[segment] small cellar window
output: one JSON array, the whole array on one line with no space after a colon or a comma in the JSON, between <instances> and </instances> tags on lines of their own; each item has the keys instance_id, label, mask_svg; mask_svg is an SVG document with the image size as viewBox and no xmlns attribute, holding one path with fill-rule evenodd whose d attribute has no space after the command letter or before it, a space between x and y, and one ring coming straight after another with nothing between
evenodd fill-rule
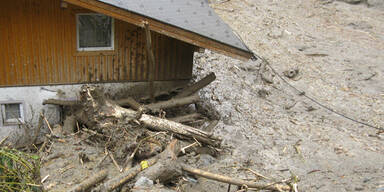
<instances>
[{"instance_id":1,"label":"small cellar window","mask_svg":"<svg viewBox=\"0 0 384 192\"><path fill-rule=\"evenodd\" d=\"M77 15L77 51L95 51L114 50L114 19L108 16L102 14L92 13L82 13Z\"/></svg>"},{"instance_id":2,"label":"small cellar window","mask_svg":"<svg viewBox=\"0 0 384 192\"><path fill-rule=\"evenodd\" d=\"M21 103L3 103L5 104L1 104L2 123L4 125L11 125L20 124L24 123L24 119L23 104Z\"/></svg>"}]
</instances>

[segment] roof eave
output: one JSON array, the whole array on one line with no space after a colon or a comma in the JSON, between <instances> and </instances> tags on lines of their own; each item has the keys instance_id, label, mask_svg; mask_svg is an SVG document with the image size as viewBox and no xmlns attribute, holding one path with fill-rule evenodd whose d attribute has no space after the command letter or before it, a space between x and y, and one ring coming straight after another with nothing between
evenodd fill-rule
<instances>
[{"instance_id":1,"label":"roof eave","mask_svg":"<svg viewBox=\"0 0 384 192\"><path fill-rule=\"evenodd\" d=\"M119 8L96 0L64 0L65 2L81 7L100 13L104 14L123 21L142 27L144 22L148 22L150 29L161 34L183 41L196 46L208 49L237 59L244 60L248 60L254 56L250 51L246 51L211 39L195 33L182 29L178 27L167 24L154 19Z\"/></svg>"}]
</instances>

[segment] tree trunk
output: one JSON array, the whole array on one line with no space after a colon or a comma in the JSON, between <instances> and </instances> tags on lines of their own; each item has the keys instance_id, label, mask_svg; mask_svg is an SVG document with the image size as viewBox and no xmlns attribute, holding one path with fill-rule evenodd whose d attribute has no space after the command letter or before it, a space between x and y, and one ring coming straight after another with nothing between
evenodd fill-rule
<instances>
[{"instance_id":1,"label":"tree trunk","mask_svg":"<svg viewBox=\"0 0 384 192\"><path fill-rule=\"evenodd\" d=\"M180 98L188 96L194 93L208 85L216 79L216 77L214 73L211 73L205 77L192 85L188 87L183 90L181 90L183 91L174 97L176 98Z\"/></svg>"}]
</instances>

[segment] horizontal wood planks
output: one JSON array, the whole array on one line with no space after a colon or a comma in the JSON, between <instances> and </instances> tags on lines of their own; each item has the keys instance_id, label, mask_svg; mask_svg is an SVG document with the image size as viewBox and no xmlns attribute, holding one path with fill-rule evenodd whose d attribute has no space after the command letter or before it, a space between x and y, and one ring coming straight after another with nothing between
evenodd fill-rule
<instances>
[{"instance_id":1,"label":"horizontal wood planks","mask_svg":"<svg viewBox=\"0 0 384 192\"><path fill-rule=\"evenodd\" d=\"M81 52L76 51L76 13L92 12L70 4L67 8L60 8L60 0L26 0L8 1L0 1L0 86L17 86L86 83L134 81L147 81L149 77L149 68L145 44L145 35L143 29L134 25L115 19L115 51ZM156 69L155 80L172 80L189 79L192 75L192 71L194 46L152 31L153 46L156 62Z\"/></svg>"}]
</instances>

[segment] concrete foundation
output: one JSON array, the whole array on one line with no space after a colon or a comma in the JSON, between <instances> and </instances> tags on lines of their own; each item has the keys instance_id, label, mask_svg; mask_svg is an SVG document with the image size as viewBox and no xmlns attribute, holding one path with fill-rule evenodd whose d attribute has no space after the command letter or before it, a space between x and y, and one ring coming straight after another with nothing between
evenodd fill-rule
<instances>
[{"instance_id":1,"label":"concrete foundation","mask_svg":"<svg viewBox=\"0 0 384 192\"><path fill-rule=\"evenodd\" d=\"M18 122L10 124L5 123L4 110L3 108L0 108L0 141L7 137L6 141L4 143L19 147L28 143L33 137L34 130L36 129L40 112L44 109L45 115L52 126L61 122L61 108L53 105L42 105L43 99L79 100L78 94L82 84L78 84L76 85L64 85L44 86L22 87L14 87L0 88L0 106L9 103L20 103L22 106L21 110L23 122ZM131 82L127 83L111 83L99 84L95 85L103 88L108 98L115 99L125 98L129 96L138 97L148 95L149 91L148 89L149 83L145 82ZM155 93L163 92L186 85L188 81L163 81L159 82L155 82ZM45 133L49 132L47 126L43 126L41 132Z\"/></svg>"}]
</instances>

